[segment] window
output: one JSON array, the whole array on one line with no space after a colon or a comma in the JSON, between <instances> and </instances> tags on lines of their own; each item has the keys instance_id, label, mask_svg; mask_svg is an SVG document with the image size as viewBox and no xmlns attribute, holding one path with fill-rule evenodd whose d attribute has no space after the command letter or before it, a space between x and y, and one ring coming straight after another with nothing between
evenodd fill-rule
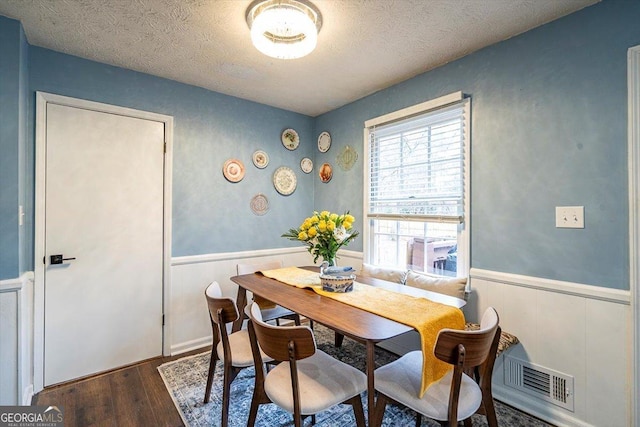
<instances>
[{"instance_id":1,"label":"window","mask_svg":"<svg viewBox=\"0 0 640 427\"><path fill-rule=\"evenodd\" d=\"M370 120L365 123L365 150L366 154L364 223L365 261L372 264L399 267L446 275L467 275L469 253L468 234L469 119L470 100L458 92Z\"/></svg>"}]
</instances>

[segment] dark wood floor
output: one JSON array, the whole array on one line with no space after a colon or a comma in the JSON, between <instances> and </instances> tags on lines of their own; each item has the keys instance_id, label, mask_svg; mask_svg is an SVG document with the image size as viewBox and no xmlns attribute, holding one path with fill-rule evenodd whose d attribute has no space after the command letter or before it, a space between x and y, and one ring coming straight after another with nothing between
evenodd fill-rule
<instances>
[{"instance_id":1,"label":"dark wood floor","mask_svg":"<svg viewBox=\"0 0 640 427\"><path fill-rule=\"evenodd\" d=\"M114 426L161 426L172 427L184 425L157 369L161 364L178 358L208 350L208 347L173 357L160 357L134 365L74 382L47 388L33 397L33 405L55 405L63 409L65 427Z\"/></svg>"}]
</instances>

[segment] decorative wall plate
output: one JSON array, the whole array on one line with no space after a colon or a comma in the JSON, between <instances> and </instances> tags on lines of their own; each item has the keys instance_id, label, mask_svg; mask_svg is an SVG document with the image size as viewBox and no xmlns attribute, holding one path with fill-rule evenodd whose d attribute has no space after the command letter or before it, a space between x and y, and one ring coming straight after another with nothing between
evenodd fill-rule
<instances>
[{"instance_id":1,"label":"decorative wall plate","mask_svg":"<svg viewBox=\"0 0 640 427\"><path fill-rule=\"evenodd\" d=\"M332 167L329 163L325 163L320 167L319 172L319 176L322 182L324 183L328 183L332 178L333 173L332 168Z\"/></svg>"},{"instance_id":2,"label":"decorative wall plate","mask_svg":"<svg viewBox=\"0 0 640 427\"><path fill-rule=\"evenodd\" d=\"M331 143L331 136L328 131L327 133L326 131L321 133L318 137L318 147L319 151L323 153L328 151L330 149Z\"/></svg>"},{"instance_id":3,"label":"decorative wall plate","mask_svg":"<svg viewBox=\"0 0 640 427\"><path fill-rule=\"evenodd\" d=\"M297 132L293 129L285 129L282 133L281 138L282 144L289 150L294 150L298 147L299 143L299 136Z\"/></svg>"},{"instance_id":4,"label":"decorative wall plate","mask_svg":"<svg viewBox=\"0 0 640 427\"><path fill-rule=\"evenodd\" d=\"M302 171L307 174L311 172L313 169L313 162L310 158L306 157L301 160L300 166Z\"/></svg>"},{"instance_id":5,"label":"decorative wall plate","mask_svg":"<svg viewBox=\"0 0 640 427\"><path fill-rule=\"evenodd\" d=\"M245 174L245 168L243 164L240 160L236 159L228 159L223 166L223 174L225 178L229 181L234 183L242 180Z\"/></svg>"},{"instance_id":6,"label":"decorative wall plate","mask_svg":"<svg viewBox=\"0 0 640 427\"><path fill-rule=\"evenodd\" d=\"M283 166L276 169L273 175L273 181L276 191L282 195L288 195L292 194L295 190L297 185L297 179L294 171L288 167Z\"/></svg>"},{"instance_id":7,"label":"decorative wall plate","mask_svg":"<svg viewBox=\"0 0 640 427\"><path fill-rule=\"evenodd\" d=\"M269 162L269 158L268 154L264 151L260 150L258 150L253 153L252 160L255 166L260 169L264 169L268 164Z\"/></svg>"},{"instance_id":8,"label":"decorative wall plate","mask_svg":"<svg viewBox=\"0 0 640 427\"><path fill-rule=\"evenodd\" d=\"M349 171L353 166L357 160L358 156L357 152L351 146L347 145L343 149L337 157L337 162L341 168L345 171Z\"/></svg>"},{"instance_id":9,"label":"decorative wall plate","mask_svg":"<svg viewBox=\"0 0 640 427\"><path fill-rule=\"evenodd\" d=\"M250 202L250 207L254 214L260 216L266 214L269 209L269 202L266 196L260 193L252 198Z\"/></svg>"}]
</instances>

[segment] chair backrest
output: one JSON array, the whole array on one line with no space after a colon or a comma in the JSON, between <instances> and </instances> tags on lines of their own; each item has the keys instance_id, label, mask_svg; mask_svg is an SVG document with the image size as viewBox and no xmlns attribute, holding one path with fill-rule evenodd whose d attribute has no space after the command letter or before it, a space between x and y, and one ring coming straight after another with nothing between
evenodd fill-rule
<instances>
[{"instance_id":1,"label":"chair backrest","mask_svg":"<svg viewBox=\"0 0 640 427\"><path fill-rule=\"evenodd\" d=\"M480 329L475 331L465 331L449 329L442 329L438 335L434 351L434 355L439 359L447 363L454 365L460 365L464 369L478 366L484 363L488 356L494 340L499 334L498 328L499 318L497 312L493 307L489 307L485 312L481 321ZM460 350L461 345L463 348L463 354L461 359Z\"/></svg>"},{"instance_id":2,"label":"chair backrest","mask_svg":"<svg viewBox=\"0 0 640 427\"><path fill-rule=\"evenodd\" d=\"M277 361L288 361L304 359L314 354L316 350L316 345L314 336L312 330L307 326L276 326L270 325L262 321L260 306L256 303L252 303L249 311L249 315L259 346L265 354Z\"/></svg>"},{"instance_id":3,"label":"chair backrest","mask_svg":"<svg viewBox=\"0 0 640 427\"><path fill-rule=\"evenodd\" d=\"M205 294L209 310L211 321L218 325L222 324L223 325L235 321L239 315L235 301L231 298L222 297L222 292L219 284L215 280L208 285L205 291Z\"/></svg>"},{"instance_id":4,"label":"chair backrest","mask_svg":"<svg viewBox=\"0 0 640 427\"><path fill-rule=\"evenodd\" d=\"M237 274L239 275L248 274L260 271L267 270L282 268L283 264L281 260L279 261L271 261L257 264L253 264L241 263L237 264ZM267 299L254 294L249 297L259 304L261 308L270 308L275 307L275 304Z\"/></svg>"},{"instance_id":5,"label":"chair backrest","mask_svg":"<svg viewBox=\"0 0 640 427\"><path fill-rule=\"evenodd\" d=\"M497 312L493 307L489 307L483 315L479 331L464 331L448 329L444 329L439 332L433 354L439 359L454 366L451 383L448 407L448 418L449 425L455 425L458 417L458 406L463 372L473 373L479 366L483 366L482 370L486 372L487 361L491 361L491 371L495 357L495 353L500 334L499 319ZM483 376L481 380L490 384L491 379ZM480 387L484 396L484 388L481 383ZM489 353L493 351L493 356Z\"/></svg>"},{"instance_id":6,"label":"chair backrest","mask_svg":"<svg viewBox=\"0 0 640 427\"><path fill-rule=\"evenodd\" d=\"M261 263L256 264L242 263L237 264L237 274L240 275L253 273L258 271L275 269L282 268L283 264L281 260L279 261L273 261Z\"/></svg>"}]
</instances>

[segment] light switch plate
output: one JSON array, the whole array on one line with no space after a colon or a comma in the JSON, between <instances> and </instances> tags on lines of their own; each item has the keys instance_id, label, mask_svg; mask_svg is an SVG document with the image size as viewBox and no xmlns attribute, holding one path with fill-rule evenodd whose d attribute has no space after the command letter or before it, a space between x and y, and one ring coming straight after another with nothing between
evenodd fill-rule
<instances>
[{"instance_id":1,"label":"light switch plate","mask_svg":"<svg viewBox=\"0 0 640 427\"><path fill-rule=\"evenodd\" d=\"M556 207L556 228L584 228L584 206L565 206L563 207Z\"/></svg>"}]
</instances>

